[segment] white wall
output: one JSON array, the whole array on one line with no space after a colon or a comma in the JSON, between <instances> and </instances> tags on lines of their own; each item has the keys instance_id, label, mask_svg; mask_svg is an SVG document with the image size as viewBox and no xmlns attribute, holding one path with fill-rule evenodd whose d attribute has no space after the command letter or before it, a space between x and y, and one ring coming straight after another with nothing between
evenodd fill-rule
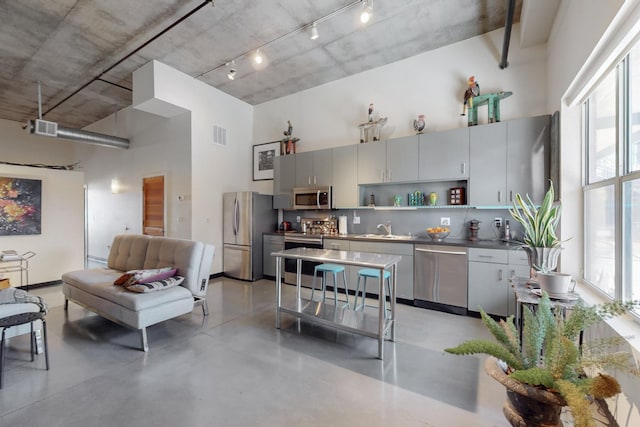
<instances>
[{"instance_id":1,"label":"white wall","mask_svg":"<svg viewBox=\"0 0 640 427\"><path fill-rule=\"evenodd\" d=\"M562 2L554 23L548 43L548 74L554 78L549 79L548 104L550 109L561 109L560 153L561 163L560 194L563 208L563 214L561 220L561 230L564 249L562 256L562 270L581 278L583 274L583 268L582 173L583 157L581 131L581 106L570 107L561 101L565 93L624 2L620 0L615 0L603 2L598 0L567 0Z\"/></svg>"},{"instance_id":2,"label":"white wall","mask_svg":"<svg viewBox=\"0 0 640 427\"><path fill-rule=\"evenodd\" d=\"M134 184L143 173L166 170L171 172L170 176L180 173L183 177L167 200L175 212L170 230L175 229L178 216L190 212L190 238L214 244L216 251L211 273L222 272L222 194L229 191L264 190L271 193L271 187L252 182L252 146L253 110L251 106L166 65L153 61L134 73L134 105L168 115L188 111L178 116L166 118L133 109L122 113L127 119L119 119L118 129L122 128L118 135L131 138L132 146L129 153L113 154L113 150L98 148L80 155L84 162L99 169L91 174L91 179L99 183L97 189L109 210L94 211L90 202L90 217L101 217L101 224L95 224L89 235L90 242L100 233L101 249L111 240L99 227L104 224L110 224L121 231L132 219L141 215L141 194L132 188L131 196L119 202L117 197L111 197L107 190L112 176L119 174L127 185ZM227 129L227 145L223 147L213 144L213 124ZM99 124L91 126L90 130L108 132L114 128L115 116L110 116ZM137 74L153 80L153 84L136 84ZM141 145L147 148L139 157L130 155L141 149ZM162 158L159 168L157 156L150 161L146 156L154 154ZM185 202L176 202L177 193L185 196ZM191 186L186 190L189 177ZM134 228L132 232L139 232L140 228Z\"/></svg>"},{"instance_id":3,"label":"white wall","mask_svg":"<svg viewBox=\"0 0 640 427\"><path fill-rule=\"evenodd\" d=\"M389 120L382 131L383 138L398 137L414 134L412 123L418 114L426 114L427 132L431 132L467 126L466 117L461 116L463 95L466 88L468 76L475 75L482 92L511 91L515 94L501 102L501 120L540 115L550 113L546 97L547 88L546 46L519 49L519 24L513 28L507 68L502 71L498 66L502 49L503 37L502 29L320 86L255 106L253 138L257 142L280 140L289 119L293 123L294 136L300 138L297 148L300 152L358 143L360 134L357 125L366 121L368 104L373 102L375 111ZM479 107L479 123L487 123L487 108Z\"/></svg>"},{"instance_id":4,"label":"white wall","mask_svg":"<svg viewBox=\"0 0 640 427\"><path fill-rule=\"evenodd\" d=\"M142 234L142 181L144 177L165 175L166 215L166 236L180 238L191 238L191 202L189 196L183 201L178 201L178 195L190 196L192 179L191 170L190 117L187 112L171 119L161 118L129 107L88 127L90 131L129 138L131 146L128 150L76 143L75 155L85 173L87 189L88 256L106 259L114 235L121 233ZM111 193L111 179L117 179L122 190L116 194Z\"/></svg>"},{"instance_id":5,"label":"white wall","mask_svg":"<svg viewBox=\"0 0 640 427\"><path fill-rule=\"evenodd\" d=\"M0 176L42 180L41 217L41 235L0 236L0 250L14 249L20 254L30 251L35 252L35 256L29 260L29 283L33 284L60 280L62 273L84 268L84 223L83 219L84 191L83 186L84 178L82 172L57 170L46 168L0 165ZM10 278L12 286L20 285L20 276L16 273L4 275Z\"/></svg>"}]
</instances>

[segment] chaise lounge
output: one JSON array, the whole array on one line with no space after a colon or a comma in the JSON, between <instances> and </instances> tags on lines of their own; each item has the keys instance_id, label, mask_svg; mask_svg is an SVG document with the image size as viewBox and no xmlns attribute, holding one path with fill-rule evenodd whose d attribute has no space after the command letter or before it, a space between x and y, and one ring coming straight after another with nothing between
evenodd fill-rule
<instances>
[{"instance_id":1,"label":"chaise lounge","mask_svg":"<svg viewBox=\"0 0 640 427\"><path fill-rule=\"evenodd\" d=\"M65 298L65 310L68 309L68 302L72 301L101 316L114 322L140 331L142 351L148 351L146 327L191 312L196 305L201 305L205 316L208 315L206 294L211 266L215 250L214 246L200 242L173 238L123 234L115 236L110 251L106 268L85 269L66 273L62 276L62 287ZM177 275L185 279L179 285L167 288L147 286L144 291L133 292L124 286L113 285L115 281L123 276L127 272L162 268L173 267L177 270Z\"/></svg>"}]
</instances>

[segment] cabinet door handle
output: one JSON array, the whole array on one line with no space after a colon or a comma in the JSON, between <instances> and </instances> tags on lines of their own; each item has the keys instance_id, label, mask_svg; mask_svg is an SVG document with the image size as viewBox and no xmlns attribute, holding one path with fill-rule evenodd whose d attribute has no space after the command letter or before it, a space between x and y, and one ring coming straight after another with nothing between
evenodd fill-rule
<instances>
[{"instance_id":1,"label":"cabinet door handle","mask_svg":"<svg viewBox=\"0 0 640 427\"><path fill-rule=\"evenodd\" d=\"M492 259L494 257L490 255L477 255L478 258L488 258Z\"/></svg>"},{"instance_id":2,"label":"cabinet door handle","mask_svg":"<svg viewBox=\"0 0 640 427\"><path fill-rule=\"evenodd\" d=\"M308 185L311 185L311 176L308 176Z\"/></svg>"},{"instance_id":3,"label":"cabinet door handle","mask_svg":"<svg viewBox=\"0 0 640 427\"><path fill-rule=\"evenodd\" d=\"M498 280L501 281L503 280L503 271L501 268L498 272Z\"/></svg>"},{"instance_id":4,"label":"cabinet door handle","mask_svg":"<svg viewBox=\"0 0 640 427\"><path fill-rule=\"evenodd\" d=\"M385 180L385 171L386 170L382 169L379 171L381 172L380 177L381 175L381 182L384 182Z\"/></svg>"},{"instance_id":5,"label":"cabinet door handle","mask_svg":"<svg viewBox=\"0 0 640 427\"><path fill-rule=\"evenodd\" d=\"M498 202L502 201L501 200L501 191L498 191Z\"/></svg>"},{"instance_id":6,"label":"cabinet door handle","mask_svg":"<svg viewBox=\"0 0 640 427\"><path fill-rule=\"evenodd\" d=\"M466 170L466 164L467 163L463 162L461 164L461 171L462 175L464 175Z\"/></svg>"},{"instance_id":7,"label":"cabinet door handle","mask_svg":"<svg viewBox=\"0 0 640 427\"><path fill-rule=\"evenodd\" d=\"M388 173L387 171L387 181L390 182L391 180L391 170L389 169L387 169Z\"/></svg>"},{"instance_id":8,"label":"cabinet door handle","mask_svg":"<svg viewBox=\"0 0 640 427\"><path fill-rule=\"evenodd\" d=\"M313 183L315 186L317 182L315 181L317 181L317 177L315 175L313 178Z\"/></svg>"},{"instance_id":9,"label":"cabinet door handle","mask_svg":"<svg viewBox=\"0 0 640 427\"><path fill-rule=\"evenodd\" d=\"M513 200L513 192L514 191L510 190L509 197L509 201L512 202Z\"/></svg>"}]
</instances>

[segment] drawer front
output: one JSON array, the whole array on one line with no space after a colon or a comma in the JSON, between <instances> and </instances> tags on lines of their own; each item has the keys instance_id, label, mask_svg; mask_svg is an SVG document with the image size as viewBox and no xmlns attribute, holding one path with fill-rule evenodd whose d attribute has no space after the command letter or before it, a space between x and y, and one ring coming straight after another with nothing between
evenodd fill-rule
<instances>
[{"instance_id":1,"label":"drawer front","mask_svg":"<svg viewBox=\"0 0 640 427\"><path fill-rule=\"evenodd\" d=\"M529 264L527 253L522 249L515 249L508 251L509 253L509 264L519 265L523 265L528 266Z\"/></svg>"},{"instance_id":2,"label":"drawer front","mask_svg":"<svg viewBox=\"0 0 640 427\"><path fill-rule=\"evenodd\" d=\"M509 259L507 250L489 249L469 248L468 255L468 260L471 261L493 263L508 264Z\"/></svg>"},{"instance_id":3,"label":"drawer front","mask_svg":"<svg viewBox=\"0 0 640 427\"><path fill-rule=\"evenodd\" d=\"M350 251L368 252L388 254L413 256L414 244L402 243L372 242L350 241Z\"/></svg>"},{"instance_id":4,"label":"drawer front","mask_svg":"<svg viewBox=\"0 0 640 427\"><path fill-rule=\"evenodd\" d=\"M350 250L350 243L348 240L330 239L324 239L323 244L323 249L340 250L346 251Z\"/></svg>"}]
</instances>

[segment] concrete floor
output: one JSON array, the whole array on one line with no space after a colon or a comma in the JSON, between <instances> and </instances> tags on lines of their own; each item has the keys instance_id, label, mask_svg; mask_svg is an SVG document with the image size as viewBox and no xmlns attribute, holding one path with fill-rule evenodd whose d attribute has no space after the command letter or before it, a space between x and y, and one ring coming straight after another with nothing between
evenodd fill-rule
<instances>
[{"instance_id":1,"label":"concrete floor","mask_svg":"<svg viewBox=\"0 0 640 427\"><path fill-rule=\"evenodd\" d=\"M50 306L48 324L51 371L45 371L42 354L31 364L27 336L13 337L7 347L4 389L0 390L0 426L62 426L71 427L102 426L370 426L508 426L500 408L505 396L504 388L485 374L483 368L484 357L454 356L441 351L468 338L489 336L479 319L452 315L398 304L397 341L385 343L385 361L377 360L377 340L303 322L299 325L293 317L283 314L282 330L275 330L275 287L273 282L264 280L251 283L219 278L211 281L208 292L210 315L204 318L199 307L190 314L148 328L150 351L146 354L137 349L139 333L111 323L70 302L68 313L63 310L63 296L59 285L32 291L45 297ZM285 293L292 297L296 288L285 285Z\"/></svg>"}]
</instances>

